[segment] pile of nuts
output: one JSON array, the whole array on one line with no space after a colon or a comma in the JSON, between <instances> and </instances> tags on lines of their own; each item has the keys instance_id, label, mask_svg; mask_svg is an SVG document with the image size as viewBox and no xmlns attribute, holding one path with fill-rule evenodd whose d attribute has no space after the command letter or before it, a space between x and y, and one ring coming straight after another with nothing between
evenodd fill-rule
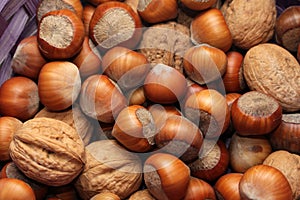
<instances>
[{"instance_id":1,"label":"pile of nuts","mask_svg":"<svg viewBox=\"0 0 300 200\"><path fill-rule=\"evenodd\" d=\"M300 6L290 6L281 13L277 13L275 0L208 0L204 1L186 0L85 0L41 0L37 10L37 34L24 39L19 43L12 61L13 76L0 86L0 199L54 200L93 199L165 200L238 199L300 199L300 193L300 42Z\"/></svg>"}]
</instances>

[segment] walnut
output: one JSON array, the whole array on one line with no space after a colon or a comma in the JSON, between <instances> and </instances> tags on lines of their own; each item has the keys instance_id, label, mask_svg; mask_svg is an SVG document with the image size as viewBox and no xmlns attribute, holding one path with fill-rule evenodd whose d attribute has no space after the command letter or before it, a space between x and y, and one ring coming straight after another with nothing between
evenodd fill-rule
<instances>
[{"instance_id":1,"label":"walnut","mask_svg":"<svg viewBox=\"0 0 300 200\"><path fill-rule=\"evenodd\" d=\"M114 140L102 140L91 143L86 147L86 153L87 161L83 171L76 181L75 186L81 198L85 199L89 199L95 195L102 192L109 192L113 193L117 195L122 199L124 199L131 195L133 192L137 191L140 186L142 182L142 164L140 159L137 155L127 151L122 147Z\"/></svg>"},{"instance_id":2,"label":"walnut","mask_svg":"<svg viewBox=\"0 0 300 200\"><path fill-rule=\"evenodd\" d=\"M248 49L258 44L263 43L269 41L273 37L276 19L276 9L275 0L226 0L222 6L221 10L224 16L225 20L232 35L233 40L233 44L238 47L244 49Z\"/></svg>"},{"instance_id":3,"label":"walnut","mask_svg":"<svg viewBox=\"0 0 300 200\"><path fill-rule=\"evenodd\" d=\"M190 33L189 28L181 24L174 22L169 22L167 23L157 24L150 27L145 30L144 34L139 47L139 51L146 56L149 62L154 65L161 63L169 66L174 68L183 73L183 56L186 50L190 48L192 44L190 40Z\"/></svg>"},{"instance_id":4,"label":"walnut","mask_svg":"<svg viewBox=\"0 0 300 200\"><path fill-rule=\"evenodd\" d=\"M151 194L148 189L142 189L144 190L140 190L136 192L130 196L129 200L156 200Z\"/></svg>"},{"instance_id":5,"label":"walnut","mask_svg":"<svg viewBox=\"0 0 300 200\"><path fill-rule=\"evenodd\" d=\"M83 169L85 163L84 144L74 128L59 120L49 118L45 118L36 118L26 121L15 133L12 141L10 145L10 156L16 165L27 177L50 186L61 186L69 183L79 175Z\"/></svg>"},{"instance_id":6,"label":"walnut","mask_svg":"<svg viewBox=\"0 0 300 200\"><path fill-rule=\"evenodd\" d=\"M38 112L35 116L36 117L43 117L52 118L63 121L64 122L68 124L72 127L76 129L79 135L82 139L85 145L87 145L90 141L93 135L94 127L94 125L97 124L92 122L95 121L96 123L96 120L89 118L86 116L84 114L81 110L79 105L75 103L72 107L66 110L58 112L54 112L49 110L46 108L44 108Z\"/></svg>"},{"instance_id":7,"label":"walnut","mask_svg":"<svg viewBox=\"0 0 300 200\"><path fill-rule=\"evenodd\" d=\"M249 49L244 58L243 65L243 73L247 84L251 90L256 90L268 94L277 100L285 111L296 111L300 110L300 67L295 57L286 50L278 45L274 44L264 43L266 44L260 44L256 46Z\"/></svg>"},{"instance_id":8,"label":"walnut","mask_svg":"<svg viewBox=\"0 0 300 200\"><path fill-rule=\"evenodd\" d=\"M300 199L300 156L296 154L289 153L289 152L284 150L280 150L272 153L267 157L263 163L263 164L271 166L276 168L282 172L290 183L293 193L293 199L298 200L296 199Z\"/></svg>"}]
</instances>

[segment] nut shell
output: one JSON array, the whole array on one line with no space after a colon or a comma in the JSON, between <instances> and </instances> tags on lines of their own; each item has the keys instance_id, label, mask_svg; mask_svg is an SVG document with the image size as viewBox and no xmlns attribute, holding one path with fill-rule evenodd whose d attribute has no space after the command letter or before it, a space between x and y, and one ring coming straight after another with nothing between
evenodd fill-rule
<instances>
[{"instance_id":1,"label":"nut shell","mask_svg":"<svg viewBox=\"0 0 300 200\"><path fill-rule=\"evenodd\" d=\"M268 94L277 100L282 107L284 111L295 111L300 110L300 67L298 62L293 55L283 48L275 44L266 43L258 45L250 49L246 54L244 58L243 67L243 73L247 84L251 90L256 90Z\"/></svg>"},{"instance_id":2,"label":"nut shell","mask_svg":"<svg viewBox=\"0 0 300 200\"><path fill-rule=\"evenodd\" d=\"M41 19L38 26L37 39L38 39L39 47L41 52L46 58L54 60L62 59L66 59L70 58L74 56L81 50L84 39L85 33L83 21L73 12L69 10L65 9L66 10L56 10L46 13Z\"/></svg>"},{"instance_id":3,"label":"nut shell","mask_svg":"<svg viewBox=\"0 0 300 200\"><path fill-rule=\"evenodd\" d=\"M96 8L94 13L91 19L89 29L89 35L95 44L97 44L100 49L104 51L115 46L123 46L129 48L133 48L137 45L141 38L142 34L142 23L138 14L128 5L122 2L114 1L106 2L101 4Z\"/></svg>"},{"instance_id":4,"label":"nut shell","mask_svg":"<svg viewBox=\"0 0 300 200\"><path fill-rule=\"evenodd\" d=\"M32 179L51 186L61 186L69 183L78 176L83 169L85 163L84 144L75 130L67 124L61 121L49 118L35 118L25 122L22 127L19 128L15 134L10 146L10 156L18 168L27 176Z\"/></svg>"},{"instance_id":5,"label":"nut shell","mask_svg":"<svg viewBox=\"0 0 300 200\"><path fill-rule=\"evenodd\" d=\"M10 160L9 149L10 144L13 138L13 136L15 132L18 128L22 126L22 122L19 120L17 118L4 116L5 117L0 117L0 157L0 161L6 161Z\"/></svg>"},{"instance_id":6,"label":"nut shell","mask_svg":"<svg viewBox=\"0 0 300 200\"><path fill-rule=\"evenodd\" d=\"M102 192L111 192L117 195L122 199L129 197L133 192L137 191L141 184L142 180L142 165L141 161L138 156L132 153L127 151L122 147L114 140L100 140L92 143L86 147L86 151L87 161L84 170L75 182L75 186L80 196L85 200L89 199L95 195Z\"/></svg>"},{"instance_id":7,"label":"nut shell","mask_svg":"<svg viewBox=\"0 0 300 200\"><path fill-rule=\"evenodd\" d=\"M299 169L300 165L300 156L296 154L289 153L288 151L281 150L277 151L276 151L271 154L264 160L263 164L271 166L276 168L282 172L290 183L293 193L293 199L299 199L300 197L300 189L299 191L300 185L300 173Z\"/></svg>"},{"instance_id":8,"label":"nut shell","mask_svg":"<svg viewBox=\"0 0 300 200\"><path fill-rule=\"evenodd\" d=\"M182 116L173 115L167 118L164 124L159 131L155 136L156 145L164 151L174 155L178 157L186 163L197 159L201 146L203 142L203 137L202 133L198 127L194 123Z\"/></svg>"},{"instance_id":9,"label":"nut shell","mask_svg":"<svg viewBox=\"0 0 300 200\"><path fill-rule=\"evenodd\" d=\"M192 43L190 40L190 30L185 26L173 21L169 21L171 22L156 24L151 26L144 31L142 39L139 46L139 51L147 57L148 62L153 65L161 63L165 64L178 70L179 72L183 73L183 56L185 52L188 48L192 47Z\"/></svg>"},{"instance_id":10,"label":"nut shell","mask_svg":"<svg viewBox=\"0 0 300 200\"><path fill-rule=\"evenodd\" d=\"M79 99L79 103L82 110L86 115L93 118L105 123L112 123L115 119L119 113L126 105L126 99L122 92L119 88L117 84L116 84L110 79L105 75L96 74L89 77L83 82Z\"/></svg>"},{"instance_id":11,"label":"nut shell","mask_svg":"<svg viewBox=\"0 0 300 200\"><path fill-rule=\"evenodd\" d=\"M25 182L26 183L31 187L34 192L36 200L44 200L46 195L48 191L48 186L45 185L28 178L28 177L23 174L16 166L14 163L15 162L9 162L3 167L1 171L0 178L11 178L18 179Z\"/></svg>"},{"instance_id":12,"label":"nut shell","mask_svg":"<svg viewBox=\"0 0 300 200\"><path fill-rule=\"evenodd\" d=\"M220 140L216 141L217 140L204 140L203 144L198 157L194 162L188 163L188 165L191 171L191 175L200 179L211 182L216 180L222 175L225 173L228 167L229 163L229 153L225 145L225 143Z\"/></svg>"},{"instance_id":13,"label":"nut shell","mask_svg":"<svg viewBox=\"0 0 300 200\"><path fill-rule=\"evenodd\" d=\"M193 19L190 26L191 34L191 39L193 43L197 44L206 43L222 50L225 52L229 50L232 45L232 36L230 31L220 10L216 8L212 8L202 12Z\"/></svg>"},{"instance_id":14,"label":"nut shell","mask_svg":"<svg viewBox=\"0 0 300 200\"><path fill-rule=\"evenodd\" d=\"M226 70L227 61L227 57L225 53L221 50L212 46L206 44L202 44L188 49L185 54L183 63L184 69L188 77L194 81L202 85L210 83L219 79L223 76Z\"/></svg>"},{"instance_id":15,"label":"nut shell","mask_svg":"<svg viewBox=\"0 0 300 200\"><path fill-rule=\"evenodd\" d=\"M181 100L184 96L186 92L187 88L187 82L183 74L171 67L163 64L156 64L150 71L147 75L144 82L144 91L146 96L150 101L163 104L169 104L174 103Z\"/></svg>"},{"instance_id":16,"label":"nut shell","mask_svg":"<svg viewBox=\"0 0 300 200\"><path fill-rule=\"evenodd\" d=\"M282 116L282 108L278 102L274 98L267 94L255 91L251 91L245 93L239 97L236 101L234 101L231 107L231 121L234 127L238 134L246 136L253 135L264 135L269 133L278 127L281 122Z\"/></svg>"},{"instance_id":17,"label":"nut shell","mask_svg":"<svg viewBox=\"0 0 300 200\"><path fill-rule=\"evenodd\" d=\"M243 175L241 179L239 184L239 188L241 199L254 199L275 200L292 200L292 191L288 181L282 172L275 168L267 165L257 165L248 169Z\"/></svg>"},{"instance_id":18,"label":"nut shell","mask_svg":"<svg viewBox=\"0 0 300 200\"><path fill-rule=\"evenodd\" d=\"M219 178L215 184L214 187L217 196L219 200L225 199L229 199L240 200L239 188L239 184L240 180L243 175L242 173L227 173Z\"/></svg>"},{"instance_id":19,"label":"nut shell","mask_svg":"<svg viewBox=\"0 0 300 200\"><path fill-rule=\"evenodd\" d=\"M40 101L38 93L38 87L36 83L30 79L22 76L16 76L4 81L0 88L0 116L9 116L14 117L22 121L25 121L31 118L38 112L39 106Z\"/></svg>"},{"instance_id":20,"label":"nut shell","mask_svg":"<svg viewBox=\"0 0 300 200\"><path fill-rule=\"evenodd\" d=\"M37 20L40 21L40 20L42 17L42 16L51 11L58 10L67 9L77 14L79 18L81 18L83 14L83 9L82 4L80 0L42 0L38 6L37 11Z\"/></svg>"},{"instance_id":21,"label":"nut shell","mask_svg":"<svg viewBox=\"0 0 300 200\"><path fill-rule=\"evenodd\" d=\"M70 62L66 61L55 61L46 63L40 72L38 80L38 91L40 100L42 104L50 110L55 111L61 111L66 109L70 107L76 100L79 95L81 87L81 80L79 71L76 65Z\"/></svg>"},{"instance_id":22,"label":"nut shell","mask_svg":"<svg viewBox=\"0 0 300 200\"><path fill-rule=\"evenodd\" d=\"M145 183L148 189L153 196L159 200L169 200L167 199L177 200L182 199L186 194L190 178L190 170L181 160L174 156L170 154L160 153L156 153L147 158L144 165L144 177Z\"/></svg>"},{"instance_id":23,"label":"nut shell","mask_svg":"<svg viewBox=\"0 0 300 200\"><path fill-rule=\"evenodd\" d=\"M156 200L151 194L148 189L143 189L145 190L140 190L136 192L130 196L129 200L142 200L140 199L145 200Z\"/></svg>"},{"instance_id":24,"label":"nut shell","mask_svg":"<svg viewBox=\"0 0 300 200\"><path fill-rule=\"evenodd\" d=\"M291 6L287 8L279 15L279 16L276 21L275 31L276 41L285 48L290 51L295 52L297 51L298 45L300 42L300 6Z\"/></svg>"},{"instance_id":25,"label":"nut shell","mask_svg":"<svg viewBox=\"0 0 300 200\"><path fill-rule=\"evenodd\" d=\"M90 141L92 137L94 128L94 123L92 123L97 121L86 117L81 110L78 104L74 104L72 107L66 110L58 112L54 112L49 110L46 108L44 108L38 112L35 116L35 118L38 117L43 117L52 118L63 121L64 122L68 124L76 130L86 146Z\"/></svg>"},{"instance_id":26,"label":"nut shell","mask_svg":"<svg viewBox=\"0 0 300 200\"><path fill-rule=\"evenodd\" d=\"M184 108L184 113L186 117L197 125L205 136L209 138L216 138L223 134L228 127L230 122L230 118L229 105L228 107L225 97L221 93L216 90L212 89L206 89L194 93L186 100Z\"/></svg>"},{"instance_id":27,"label":"nut shell","mask_svg":"<svg viewBox=\"0 0 300 200\"><path fill-rule=\"evenodd\" d=\"M175 0L150 0L146 1L144 0L140 0L138 4L137 10L139 14L143 20L149 23L158 23L170 20L176 18L178 12L178 8L177 1Z\"/></svg>"},{"instance_id":28,"label":"nut shell","mask_svg":"<svg viewBox=\"0 0 300 200\"><path fill-rule=\"evenodd\" d=\"M275 0L263 0L265 1L257 0L246 1L244 0L226 0L222 6L221 9L227 25L231 33L234 45L240 48L244 49L248 49L258 44L266 42L271 39L274 33L274 30L276 18L276 11Z\"/></svg>"},{"instance_id":29,"label":"nut shell","mask_svg":"<svg viewBox=\"0 0 300 200\"><path fill-rule=\"evenodd\" d=\"M36 199L34 193L32 189L28 184L21 180L13 178L2 178L4 179L0 179L0 188L1 186L0 195L0 199L5 199L24 200L22 199L30 200L34 200Z\"/></svg>"},{"instance_id":30,"label":"nut shell","mask_svg":"<svg viewBox=\"0 0 300 200\"><path fill-rule=\"evenodd\" d=\"M270 141L273 149L276 150L286 150L292 153L294 153L299 154L300 152L300 143L299 145L300 139L299 141L300 135L300 114L298 113L286 113L288 114L283 114L281 123L270 135Z\"/></svg>"},{"instance_id":31,"label":"nut shell","mask_svg":"<svg viewBox=\"0 0 300 200\"><path fill-rule=\"evenodd\" d=\"M38 77L40 71L43 66L47 62L41 53L38 46L37 37L38 36L34 35L25 38L19 43L13 57L12 61L12 65L13 71L17 74L28 77L34 80L36 80Z\"/></svg>"},{"instance_id":32,"label":"nut shell","mask_svg":"<svg viewBox=\"0 0 300 200\"><path fill-rule=\"evenodd\" d=\"M112 132L112 136L120 142L123 146L132 151L139 152L145 152L150 150L154 144L154 136L156 132L156 128L155 125L154 120L151 113L147 109L142 106L138 105L133 105L125 108L121 111L116 119Z\"/></svg>"}]
</instances>

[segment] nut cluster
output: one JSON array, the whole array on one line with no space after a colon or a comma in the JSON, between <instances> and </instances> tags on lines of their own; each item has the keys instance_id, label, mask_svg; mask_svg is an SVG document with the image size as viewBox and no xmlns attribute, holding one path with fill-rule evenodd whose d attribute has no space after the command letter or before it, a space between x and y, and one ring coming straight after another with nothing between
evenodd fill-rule
<instances>
[{"instance_id":1,"label":"nut cluster","mask_svg":"<svg viewBox=\"0 0 300 200\"><path fill-rule=\"evenodd\" d=\"M36 10L37 34L22 39L16 49L11 66L15 75L0 85L0 199L80 199L147 199L151 200L234 199L296 199L300 198L299 179L292 174L299 174L300 132L300 67L299 63L300 53L300 6L289 7L281 14L276 15L276 0L224 0L127 0L123 1L109 0L41 0Z\"/></svg>"}]
</instances>

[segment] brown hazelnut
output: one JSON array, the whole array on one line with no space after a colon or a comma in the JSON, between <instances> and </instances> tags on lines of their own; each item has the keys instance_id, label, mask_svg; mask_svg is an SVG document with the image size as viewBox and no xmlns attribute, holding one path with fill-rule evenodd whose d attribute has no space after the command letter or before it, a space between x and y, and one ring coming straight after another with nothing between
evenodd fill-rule
<instances>
[{"instance_id":1,"label":"brown hazelnut","mask_svg":"<svg viewBox=\"0 0 300 200\"><path fill-rule=\"evenodd\" d=\"M119 113L126 105L126 99L123 93L115 82L108 78L108 76L104 75L95 74L95 75L90 76L84 81L82 85L79 99L79 103L82 110L86 115L93 118L105 123L110 123L114 122Z\"/></svg>"},{"instance_id":2,"label":"brown hazelnut","mask_svg":"<svg viewBox=\"0 0 300 200\"><path fill-rule=\"evenodd\" d=\"M289 182L293 192L293 199L299 199L300 197L300 193L299 189L300 185L299 175L300 173L299 169L300 165L300 156L296 154L289 153L288 151L282 150L278 150L280 151L275 151L268 156L264 161L263 163L264 165L268 165L274 167L282 172Z\"/></svg>"},{"instance_id":3,"label":"brown hazelnut","mask_svg":"<svg viewBox=\"0 0 300 200\"><path fill-rule=\"evenodd\" d=\"M128 5L122 2L114 1L110 1L101 4L97 7L90 22L89 36L93 41L100 49L104 51L116 46L120 45L129 48L134 48L139 42L141 38L142 34L142 23L138 14Z\"/></svg>"},{"instance_id":4,"label":"brown hazelnut","mask_svg":"<svg viewBox=\"0 0 300 200\"><path fill-rule=\"evenodd\" d=\"M276 40L277 42L288 50L294 52L296 52L300 43L300 31L299 33L300 25L300 6L291 6L287 8L286 8L279 16L276 21L275 30L275 34Z\"/></svg>"},{"instance_id":5,"label":"brown hazelnut","mask_svg":"<svg viewBox=\"0 0 300 200\"><path fill-rule=\"evenodd\" d=\"M41 0L38 6L37 11L37 20L40 21L42 17L42 16L51 11L58 10L67 9L77 14L79 18L82 18L83 10L82 4L80 0Z\"/></svg>"},{"instance_id":6,"label":"brown hazelnut","mask_svg":"<svg viewBox=\"0 0 300 200\"><path fill-rule=\"evenodd\" d=\"M65 9L66 10L56 10L49 12L42 16L41 20L39 21L37 37L38 39L39 47L42 53L46 58L54 60L62 59L66 59L70 58L74 56L81 50L84 39L85 33L84 26L82 20L73 12L69 10Z\"/></svg>"},{"instance_id":7,"label":"brown hazelnut","mask_svg":"<svg viewBox=\"0 0 300 200\"><path fill-rule=\"evenodd\" d=\"M229 153L225 145L225 143L220 140L204 140L203 144L198 157L195 161L188 163L188 165L191 170L191 175L205 181L211 182L216 180L226 172L228 168L229 164Z\"/></svg>"}]
</instances>

